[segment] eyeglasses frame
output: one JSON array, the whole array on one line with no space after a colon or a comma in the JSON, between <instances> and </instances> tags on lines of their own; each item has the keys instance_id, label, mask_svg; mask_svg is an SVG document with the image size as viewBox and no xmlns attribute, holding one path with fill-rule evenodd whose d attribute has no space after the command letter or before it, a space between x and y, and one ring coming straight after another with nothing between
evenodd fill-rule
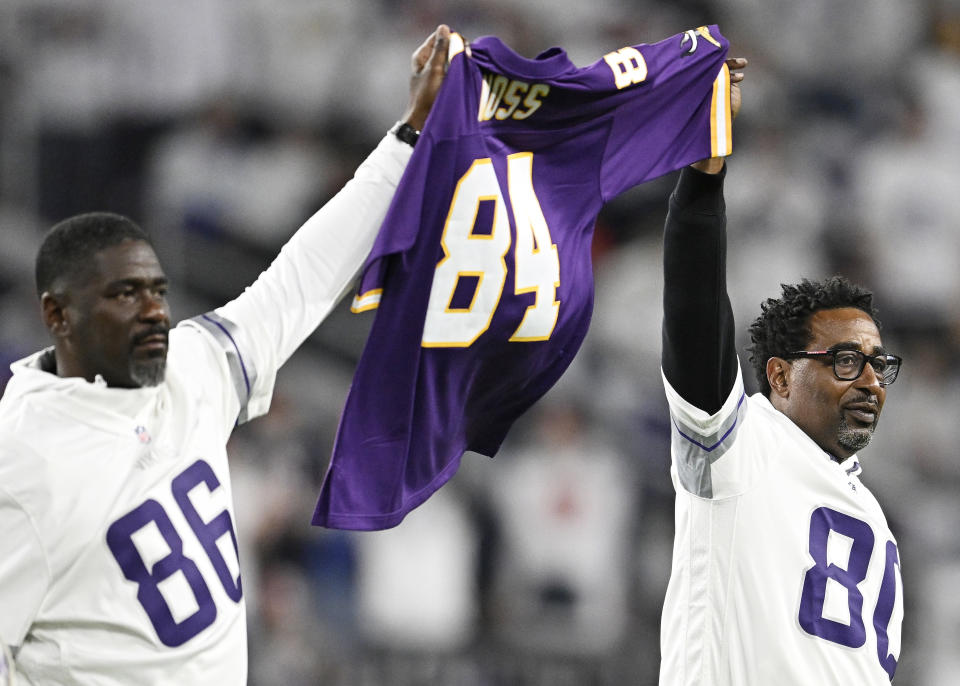
<instances>
[{"instance_id":1,"label":"eyeglasses frame","mask_svg":"<svg viewBox=\"0 0 960 686\"><path fill-rule=\"evenodd\" d=\"M815 358L827 356L832 357L831 366L836 379L844 381L854 381L862 375L868 361L883 358L893 358L896 362L896 372L890 381L884 381L881 374L877 374L879 386L885 387L894 383L898 377L902 362L902 357L888 353L884 353L876 355L868 355L862 351L850 348L842 348L834 350L798 351L785 354L782 359L799 358ZM861 356L861 363L857 374L849 378L841 377L836 368L836 355L843 352L852 352Z\"/></svg>"}]
</instances>

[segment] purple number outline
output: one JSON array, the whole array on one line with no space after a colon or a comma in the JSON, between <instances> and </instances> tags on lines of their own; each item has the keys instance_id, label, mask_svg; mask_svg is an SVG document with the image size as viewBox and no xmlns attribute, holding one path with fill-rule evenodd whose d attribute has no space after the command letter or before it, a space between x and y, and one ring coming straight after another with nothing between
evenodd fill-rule
<instances>
[{"instance_id":1,"label":"purple number outline","mask_svg":"<svg viewBox=\"0 0 960 686\"><path fill-rule=\"evenodd\" d=\"M799 612L799 621L802 628L811 634L851 648L858 648L865 644L866 633L862 616L863 596L858 586L866 577L874 544L874 533L867 523L827 507L820 507L811 514L809 543L808 550L815 563L805 574ZM828 579L833 579L847 589L850 625L822 617ZM827 561L827 543L831 530L849 537L853 541L846 570Z\"/></svg>"},{"instance_id":2,"label":"purple number outline","mask_svg":"<svg viewBox=\"0 0 960 686\"><path fill-rule=\"evenodd\" d=\"M178 647L215 622L217 611L208 587L195 563L182 553L183 542L162 505L154 499L148 499L139 506L114 522L107 531L106 540L125 577L138 585L137 596L162 643L170 647ZM159 583L177 572L181 570L196 599L198 608L193 614L179 622L174 619L171 611L158 587ZM170 552L148 570L131 536L152 521L170 548Z\"/></svg>"},{"instance_id":3,"label":"purple number outline","mask_svg":"<svg viewBox=\"0 0 960 686\"><path fill-rule=\"evenodd\" d=\"M191 639L214 622L217 615L216 605L202 574L193 560L183 554L183 541L162 505L154 499L149 499L112 523L107 532L106 542L126 578L138 585L137 596L162 643L170 647L176 647ZM211 493L221 485L210 465L200 458L175 478L171 484L173 496L202 547L207 554L228 596L236 603L242 599L242 585L240 575L234 580L215 542L228 531L236 552L238 548L230 512L226 509L209 522L203 522L189 498L189 491L203 481ZM199 607L191 616L177 622L158 587L159 583L181 570ZM148 570L131 536L152 521L170 548L170 552Z\"/></svg>"},{"instance_id":4,"label":"purple number outline","mask_svg":"<svg viewBox=\"0 0 960 686\"><path fill-rule=\"evenodd\" d=\"M888 541L886 545L886 559L883 577L873 620L877 636L877 652L880 663L892 681L898 662L897 658L889 652L889 641L888 630L896 599L896 575L900 568L898 549L894 541Z\"/></svg>"},{"instance_id":5,"label":"purple number outline","mask_svg":"<svg viewBox=\"0 0 960 686\"><path fill-rule=\"evenodd\" d=\"M863 598L858 586L866 577L875 542L874 532L866 522L827 507L821 507L812 512L810 526L809 553L816 563L805 573L798 617L801 627L810 634L852 648L863 647L866 635L862 614ZM896 574L900 566L897 545L892 541L887 541L885 547L885 567L872 622L877 636L877 654L881 666L892 681L897 665L897 658L889 652L888 630L896 598ZM847 625L822 617L827 580L832 578L847 589L851 624ZM826 561L828 537L831 530L850 537L853 542L846 570Z\"/></svg>"},{"instance_id":6,"label":"purple number outline","mask_svg":"<svg viewBox=\"0 0 960 686\"><path fill-rule=\"evenodd\" d=\"M235 602L239 602L242 597L242 585L240 575L233 577L217 545L217 540L228 532L239 561L239 556L237 540L229 511L225 509L209 522L204 522L189 498L189 491L202 482L212 494L221 484L209 464L200 459L172 480L171 488L174 497L193 532L204 549L220 580L227 595Z\"/></svg>"}]
</instances>

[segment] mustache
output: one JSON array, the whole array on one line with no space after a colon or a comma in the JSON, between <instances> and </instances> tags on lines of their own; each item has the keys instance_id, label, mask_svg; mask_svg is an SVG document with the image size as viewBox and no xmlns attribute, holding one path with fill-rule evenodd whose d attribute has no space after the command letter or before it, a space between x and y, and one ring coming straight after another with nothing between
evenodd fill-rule
<instances>
[{"instance_id":1,"label":"mustache","mask_svg":"<svg viewBox=\"0 0 960 686\"><path fill-rule=\"evenodd\" d=\"M162 336L165 342L168 342L169 326L158 324L138 333L132 338L131 343L136 346L151 337Z\"/></svg>"},{"instance_id":2,"label":"mustache","mask_svg":"<svg viewBox=\"0 0 960 686\"><path fill-rule=\"evenodd\" d=\"M877 396L869 393L864 393L847 401L844 405L847 406L856 405L871 406L875 408L879 408L879 400Z\"/></svg>"}]
</instances>

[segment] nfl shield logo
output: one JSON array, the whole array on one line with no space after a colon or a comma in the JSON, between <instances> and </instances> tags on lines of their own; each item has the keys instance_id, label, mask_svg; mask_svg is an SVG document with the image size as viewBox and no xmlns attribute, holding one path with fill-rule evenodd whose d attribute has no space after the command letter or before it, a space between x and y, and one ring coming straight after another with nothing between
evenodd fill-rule
<instances>
[{"instance_id":1,"label":"nfl shield logo","mask_svg":"<svg viewBox=\"0 0 960 686\"><path fill-rule=\"evenodd\" d=\"M142 444L149 444L152 440L150 435L145 426L139 425L135 429L138 439Z\"/></svg>"}]
</instances>

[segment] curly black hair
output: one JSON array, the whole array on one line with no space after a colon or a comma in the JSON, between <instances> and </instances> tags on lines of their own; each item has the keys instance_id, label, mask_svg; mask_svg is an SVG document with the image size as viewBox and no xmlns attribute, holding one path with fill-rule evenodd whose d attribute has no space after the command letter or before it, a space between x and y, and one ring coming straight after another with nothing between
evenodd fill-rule
<instances>
[{"instance_id":1,"label":"curly black hair","mask_svg":"<svg viewBox=\"0 0 960 686\"><path fill-rule=\"evenodd\" d=\"M872 292L840 276L834 276L821 281L813 281L806 279L795 285L781 284L782 294L779 299L770 298L761 304L761 314L749 328L752 345L748 347L751 362L761 391L767 397L771 391L766 372L766 361L772 357L781 357L790 352L803 349L811 339L810 319L812 314L820 310L853 307L869 314L879 329L880 325L874 305Z\"/></svg>"},{"instance_id":2,"label":"curly black hair","mask_svg":"<svg viewBox=\"0 0 960 686\"><path fill-rule=\"evenodd\" d=\"M38 297L51 288L57 279L82 275L89 270L94 255L104 249L127 240L141 241L151 244L149 236L136 224L126 216L105 212L93 212L74 216L57 223L47 233L38 251L35 264L35 277Z\"/></svg>"}]
</instances>

